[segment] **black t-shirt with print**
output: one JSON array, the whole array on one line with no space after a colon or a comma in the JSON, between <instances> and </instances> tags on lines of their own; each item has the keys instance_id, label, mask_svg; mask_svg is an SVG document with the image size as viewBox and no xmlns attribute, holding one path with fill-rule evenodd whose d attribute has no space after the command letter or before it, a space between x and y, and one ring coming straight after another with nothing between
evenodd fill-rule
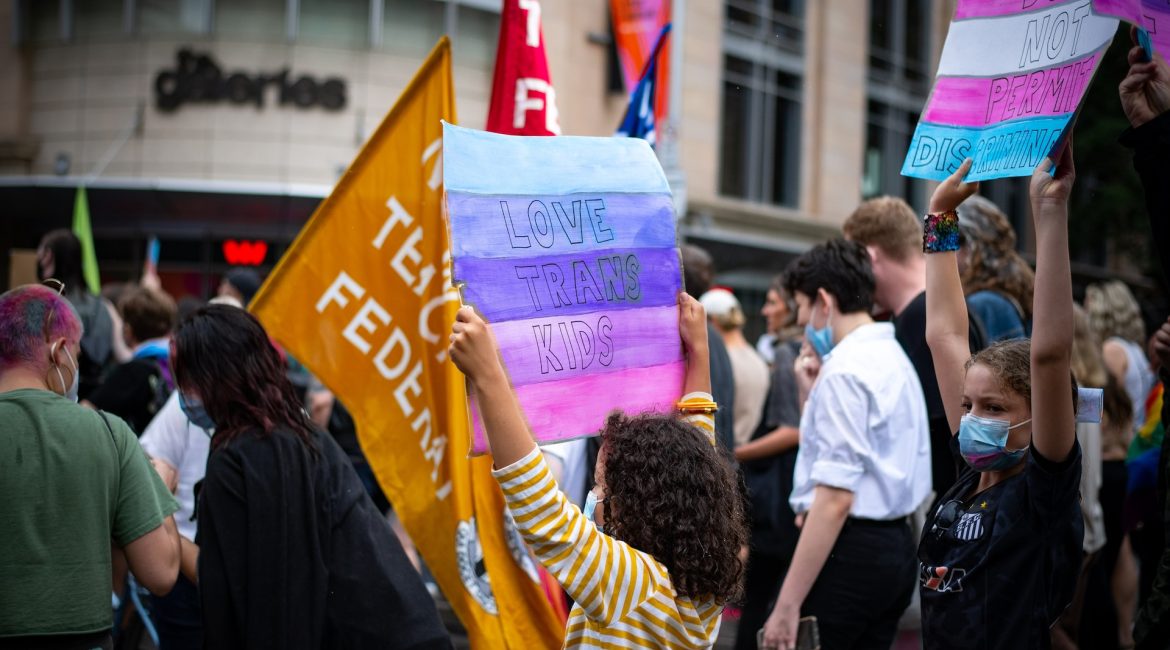
<instances>
[{"instance_id":1,"label":"black t-shirt with print","mask_svg":"<svg viewBox=\"0 0 1170 650\"><path fill-rule=\"evenodd\" d=\"M1049 629L1072 598L1081 563L1083 524L1078 495L1081 469L1081 452L1078 444L1067 460L1056 464L1044 458L1032 448L1026 456L1024 471L976 495L979 474L966 466L956 482L928 517L918 549L924 649L952 649L1049 648ZM957 435L951 442L951 451L960 463ZM940 526L940 512L950 515L950 526Z\"/></svg>"}]
</instances>

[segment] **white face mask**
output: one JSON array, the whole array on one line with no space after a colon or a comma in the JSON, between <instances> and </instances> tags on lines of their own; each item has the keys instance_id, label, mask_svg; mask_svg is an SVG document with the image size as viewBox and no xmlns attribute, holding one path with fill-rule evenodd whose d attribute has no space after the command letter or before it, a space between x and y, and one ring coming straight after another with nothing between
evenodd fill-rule
<instances>
[{"instance_id":1,"label":"white face mask","mask_svg":"<svg viewBox=\"0 0 1170 650\"><path fill-rule=\"evenodd\" d=\"M596 521L595 516L596 507L598 503L604 501L604 498L598 498L595 492L591 490L587 495L582 512L586 518L594 522L598 529L598 531L604 533L604 529L602 525Z\"/></svg>"},{"instance_id":2,"label":"white face mask","mask_svg":"<svg viewBox=\"0 0 1170 650\"><path fill-rule=\"evenodd\" d=\"M56 361L55 353L53 356L54 369L59 379L63 392L61 395L74 402L78 402L79 396L79 374L76 362L65 346L61 346L70 362L71 367L72 379L71 383L67 388L64 380L60 365Z\"/></svg>"}]
</instances>

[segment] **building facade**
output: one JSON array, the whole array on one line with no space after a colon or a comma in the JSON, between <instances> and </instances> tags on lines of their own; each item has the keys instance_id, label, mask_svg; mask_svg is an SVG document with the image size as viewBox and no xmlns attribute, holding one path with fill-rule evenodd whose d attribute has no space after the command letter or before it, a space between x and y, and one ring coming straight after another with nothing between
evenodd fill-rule
<instances>
[{"instance_id":1,"label":"building facade","mask_svg":"<svg viewBox=\"0 0 1170 650\"><path fill-rule=\"evenodd\" d=\"M5 0L0 12L0 251L32 248L50 227L68 227L76 186L86 184L102 273L109 280L129 280L140 266L149 235L161 238L163 282L175 293L207 294L227 266L239 262L270 268L379 122L440 35L449 34L453 42L457 110L461 124L481 128L486 118L499 22L500 0ZM862 198L887 192L924 207L927 185L897 174L918 114L925 101L952 9L950 0L675 0L672 115L664 136L678 161L677 190L686 200L679 231L715 254L723 282L742 290L752 311L769 279L796 253L834 233ZM611 135L626 108L609 29L608 0L543 0L541 19L564 134ZM1009 207L1023 200L1018 182L992 188L992 196Z\"/></svg>"}]
</instances>

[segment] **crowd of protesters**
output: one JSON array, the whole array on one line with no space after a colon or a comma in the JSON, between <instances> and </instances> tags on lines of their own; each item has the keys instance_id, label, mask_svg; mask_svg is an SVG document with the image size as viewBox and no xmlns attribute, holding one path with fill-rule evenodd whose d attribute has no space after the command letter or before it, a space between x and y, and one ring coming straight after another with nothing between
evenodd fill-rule
<instances>
[{"instance_id":1,"label":"crowd of protesters","mask_svg":"<svg viewBox=\"0 0 1170 650\"><path fill-rule=\"evenodd\" d=\"M476 394L503 498L534 558L568 598L565 647L712 647L727 616L738 617L737 648L796 648L810 634L826 649L892 647L907 609L917 609L924 648L1170 648L1169 452L1163 389L1170 376L1170 318L1147 332L1137 300L1121 281L1093 284L1075 304L1068 250L1069 197L1077 174L1072 138L1036 168L1029 183L1036 267L1021 258L1008 217L965 179L968 160L934 191L925 219L897 196L867 200L844 221L841 236L802 253L768 288L763 311L767 332L755 344L744 336L747 314L733 291L714 286L714 261L702 248L681 249L687 292L677 296L686 381L673 414L612 414L596 439L541 449L529 432L488 325L468 306L457 312L449 354ZM172 300L153 276L94 295L84 289L80 242L67 230L46 234L36 255L41 284L16 287L0 298L0 647L111 649L131 616L146 618L160 648L438 648L451 646L408 539L394 524L343 405L290 360L245 308L262 283L251 270L229 272L209 305ZM1136 46L1119 97L1131 125L1120 142L1133 150L1162 271L1170 274L1170 70L1161 56L1145 64Z\"/></svg>"}]
</instances>

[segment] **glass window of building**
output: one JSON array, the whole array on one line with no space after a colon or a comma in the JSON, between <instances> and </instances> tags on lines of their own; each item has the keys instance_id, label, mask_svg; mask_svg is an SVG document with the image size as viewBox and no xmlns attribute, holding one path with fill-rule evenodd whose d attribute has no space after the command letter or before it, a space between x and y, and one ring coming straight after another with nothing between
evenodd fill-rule
<instances>
[{"instance_id":1,"label":"glass window of building","mask_svg":"<svg viewBox=\"0 0 1170 650\"><path fill-rule=\"evenodd\" d=\"M900 170L920 114L925 104L932 80L933 66L931 50L932 1L928 0L870 0L870 26L869 45L867 130L862 189L864 198L886 194L902 197L921 212L927 204L926 181L902 177Z\"/></svg>"},{"instance_id":2,"label":"glass window of building","mask_svg":"<svg viewBox=\"0 0 1170 650\"><path fill-rule=\"evenodd\" d=\"M61 6L59 1L26 2L22 6L23 10L27 12L28 17L29 33L33 43L45 43L58 42L62 41Z\"/></svg>"},{"instance_id":3,"label":"glass window of building","mask_svg":"<svg viewBox=\"0 0 1170 650\"><path fill-rule=\"evenodd\" d=\"M799 172L801 141L801 107L803 76L803 26L804 2L800 0L732 0L727 3L725 15L723 88L722 93L722 133L719 190L722 195L773 205L795 207L799 200Z\"/></svg>"},{"instance_id":4,"label":"glass window of building","mask_svg":"<svg viewBox=\"0 0 1170 650\"><path fill-rule=\"evenodd\" d=\"M73 22L75 37L82 41L95 41L116 39L124 36L125 27L123 20L124 0L75 0L72 4L74 12Z\"/></svg>"},{"instance_id":5,"label":"glass window of building","mask_svg":"<svg viewBox=\"0 0 1170 650\"><path fill-rule=\"evenodd\" d=\"M299 0L300 10L298 41L309 44L352 48L365 47L368 43L370 11L370 0Z\"/></svg>"},{"instance_id":6,"label":"glass window of building","mask_svg":"<svg viewBox=\"0 0 1170 650\"><path fill-rule=\"evenodd\" d=\"M453 60L455 64L469 67L491 69L494 65L499 35L500 15L498 11L489 11L471 6L458 6L455 31L452 35Z\"/></svg>"},{"instance_id":7,"label":"glass window of building","mask_svg":"<svg viewBox=\"0 0 1170 650\"><path fill-rule=\"evenodd\" d=\"M286 41L286 0L228 0L215 3L214 11L215 17L214 33L220 38L250 41Z\"/></svg>"},{"instance_id":8,"label":"glass window of building","mask_svg":"<svg viewBox=\"0 0 1170 650\"><path fill-rule=\"evenodd\" d=\"M197 34L206 32L211 9L210 0L135 0L135 10L137 22L136 29L140 34Z\"/></svg>"},{"instance_id":9,"label":"glass window of building","mask_svg":"<svg viewBox=\"0 0 1170 650\"><path fill-rule=\"evenodd\" d=\"M415 57L425 56L445 32L445 17L446 3L433 0L384 0L383 14L382 49L388 52Z\"/></svg>"}]
</instances>

